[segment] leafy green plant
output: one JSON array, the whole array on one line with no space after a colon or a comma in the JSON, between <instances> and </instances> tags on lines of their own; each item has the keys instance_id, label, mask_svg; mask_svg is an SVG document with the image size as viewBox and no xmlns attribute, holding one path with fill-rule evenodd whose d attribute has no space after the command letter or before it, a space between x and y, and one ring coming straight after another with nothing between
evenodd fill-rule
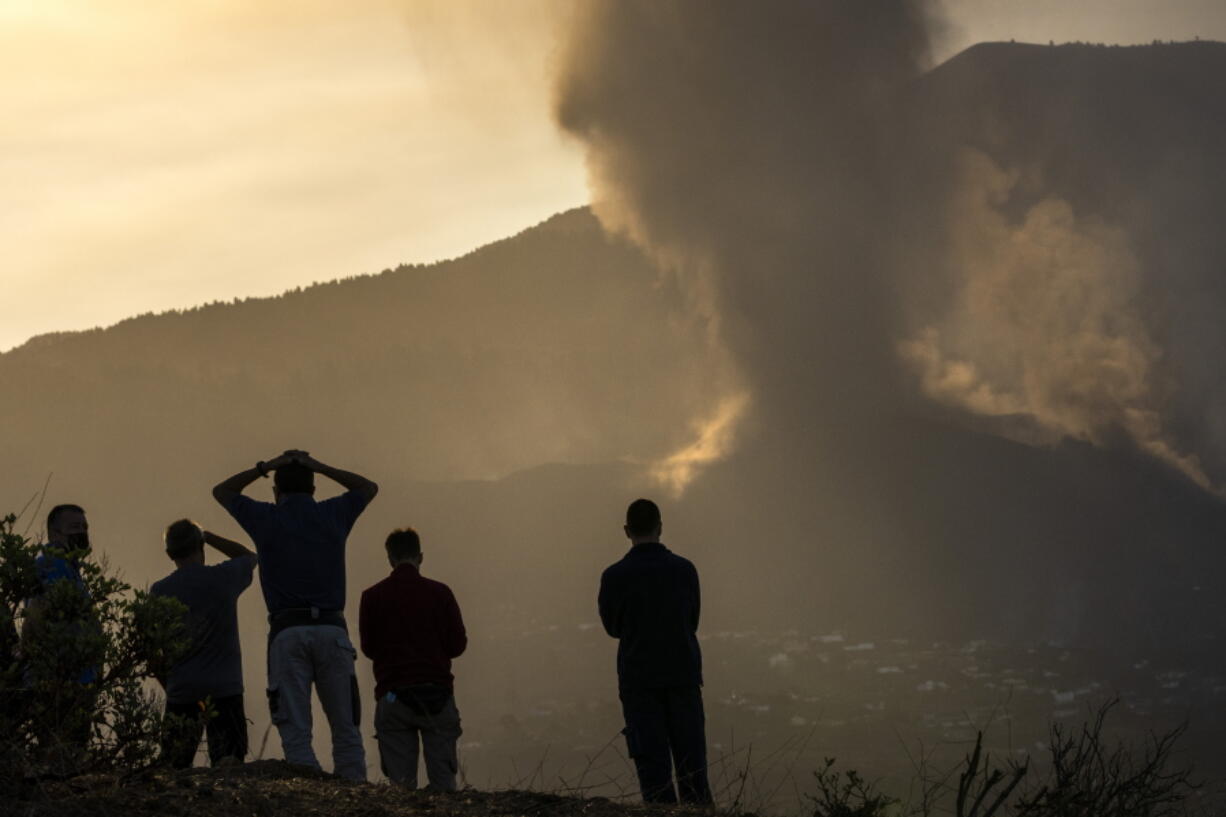
<instances>
[{"instance_id":1,"label":"leafy green plant","mask_svg":"<svg viewBox=\"0 0 1226 817\"><path fill-rule=\"evenodd\" d=\"M148 680L173 664L187 647L186 609L180 602L135 590L83 553L66 554L76 565L82 581L60 580L42 586L37 561L40 548L15 531L16 518L10 515L0 520L0 792L46 776L67 776L88 772L140 770L157 761L161 739L170 725Z\"/></svg>"}]
</instances>

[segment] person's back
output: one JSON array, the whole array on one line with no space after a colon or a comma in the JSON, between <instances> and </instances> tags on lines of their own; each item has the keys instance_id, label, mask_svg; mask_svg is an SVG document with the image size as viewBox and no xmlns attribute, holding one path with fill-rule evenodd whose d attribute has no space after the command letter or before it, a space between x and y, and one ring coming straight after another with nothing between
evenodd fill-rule
<instances>
[{"instance_id":1,"label":"person's back","mask_svg":"<svg viewBox=\"0 0 1226 817\"><path fill-rule=\"evenodd\" d=\"M690 561L670 551L661 543L643 543L635 546L622 560L607 568L602 576L601 612L606 631L619 639L618 652L619 688L653 688L702 684L701 655L696 633L698 624L700 604L697 570Z\"/></svg>"},{"instance_id":2,"label":"person's back","mask_svg":"<svg viewBox=\"0 0 1226 817\"><path fill-rule=\"evenodd\" d=\"M238 598L250 586L257 563L256 555L237 543L203 530L188 520L179 520L166 530L166 552L176 563L176 571L151 586L151 594L176 598L188 608L187 629L191 643L186 655L170 668L164 680L168 713L184 721L163 747L169 761L178 768L191 765L203 726L207 726L210 763L215 765L225 758L243 759L248 749L241 654L237 610ZM211 544L230 558L213 566L204 563L203 544Z\"/></svg>"},{"instance_id":3,"label":"person's back","mask_svg":"<svg viewBox=\"0 0 1226 817\"><path fill-rule=\"evenodd\" d=\"M187 702L243 693L242 662L237 620L237 599L252 581L256 558L252 555L235 558L213 565L202 564L180 568L150 587L151 594L176 598L188 608L188 630L192 643L186 656L168 672L166 687L167 700L174 702Z\"/></svg>"},{"instance_id":4,"label":"person's back","mask_svg":"<svg viewBox=\"0 0 1226 817\"><path fill-rule=\"evenodd\" d=\"M451 660L463 653L468 642L458 603L449 587L419 574L422 557L419 536L411 529L392 531L385 543L393 574L364 591L361 598L359 622L362 652L372 659L376 684L375 724L383 771L395 783L416 789L419 737L431 790L454 791L458 766L456 742L461 733L459 713L455 703Z\"/></svg>"},{"instance_id":5,"label":"person's back","mask_svg":"<svg viewBox=\"0 0 1226 817\"><path fill-rule=\"evenodd\" d=\"M253 538L261 565L261 586L269 615L268 668L268 697L271 719L277 727L287 761L320 769L312 744L312 688L318 695L332 734L334 772L354 780L366 779L365 754L360 732L360 708L355 671L356 651L350 641L344 611L346 597L345 542L356 520L377 493L379 486L364 477L320 463L303 451L293 450L234 475L215 486L213 496ZM347 489L343 495L317 503L313 497L315 473L323 474ZM256 501L241 494L249 484L274 473L274 503Z\"/></svg>"},{"instance_id":6,"label":"person's back","mask_svg":"<svg viewBox=\"0 0 1226 817\"><path fill-rule=\"evenodd\" d=\"M367 502L360 494L351 491L320 502L308 493L287 493L274 503L260 501L239 494L226 507L255 543L261 564L261 589L269 611L315 608L324 611L343 610L346 569L345 554L347 537Z\"/></svg>"},{"instance_id":7,"label":"person's back","mask_svg":"<svg viewBox=\"0 0 1226 817\"><path fill-rule=\"evenodd\" d=\"M642 498L629 505L624 532L633 544L630 553L602 573L598 602L602 622L609 635L619 640L617 659L619 695L623 709L628 752L634 762L645 802L676 803L679 791L681 801L709 805L711 797L706 766L705 719L701 695L701 654L697 638L700 608L699 580L695 565L661 545L662 523L657 505ZM675 764L677 789L672 784Z\"/></svg>"}]
</instances>

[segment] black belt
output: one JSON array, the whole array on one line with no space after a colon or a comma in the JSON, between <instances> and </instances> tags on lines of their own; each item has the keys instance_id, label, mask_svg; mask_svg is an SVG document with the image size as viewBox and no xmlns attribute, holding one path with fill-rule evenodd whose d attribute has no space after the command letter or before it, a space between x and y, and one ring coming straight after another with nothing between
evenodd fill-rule
<instances>
[{"instance_id":1,"label":"black belt","mask_svg":"<svg viewBox=\"0 0 1226 817\"><path fill-rule=\"evenodd\" d=\"M451 699L454 693L450 686L436 683L423 683L394 688L390 692L390 696L393 700L402 704L418 715L433 716L439 714Z\"/></svg>"},{"instance_id":2,"label":"black belt","mask_svg":"<svg viewBox=\"0 0 1226 817\"><path fill-rule=\"evenodd\" d=\"M330 611L313 608L294 608L270 613L268 618L270 627L269 639L270 643L275 636L285 629L301 626L337 626L343 629L348 633L346 623L342 611Z\"/></svg>"}]
</instances>

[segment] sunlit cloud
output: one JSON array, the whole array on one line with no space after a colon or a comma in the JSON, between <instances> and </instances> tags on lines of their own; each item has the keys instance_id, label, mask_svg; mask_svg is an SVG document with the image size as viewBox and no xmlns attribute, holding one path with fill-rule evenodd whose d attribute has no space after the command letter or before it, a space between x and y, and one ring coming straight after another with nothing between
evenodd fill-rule
<instances>
[{"instance_id":1,"label":"sunlit cloud","mask_svg":"<svg viewBox=\"0 0 1226 817\"><path fill-rule=\"evenodd\" d=\"M1101 444L1123 431L1139 448L1184 474L1202 489L1212 487L1199 458L1173 440L1162 416L1166 398L1160 368L1163 352L1137 305L1141 300L1142 269L1123 230L1079 214L1068 201L1052 196L1040 198L1015 222L1003 208L1024 175L1001 167L980 151L965 152L959 194L954 198L949 217L955 297L938 323L926 326L899 344L898 352L918 376L921 389L932 399L988 417L1024 416L1049 433L1052 440L1068 437Z\"/></svg>"},{"instance_id":2,"label":"sunlit cloud","mask_svg":"<svg viewBox=\"0 0 1226 817\"><path fill-rule=\"evenodd\" d=\"M299 285L457 256L586 201L580 157L555 131L547 112L552 0L537 0L494 8L483 3L389 0L248 3L187 1L170 5L124 0L51 0L37 3L0 0L0 90L7 104L0 132L3 222L5 318L0 334L0 351L39 333L109 324L135 314L251 295L272 295Z\"/></svg>"},{"instance_id":3,"label":"sunlit cloud","mask_svg":"<svg viewBox=\"0 0 1226 817\"><path fill-rule=\"evenodd\" d=\"M694 441L652 465L651 476L675 498L679 498L705 467L717 462L730 454L734 447L738 426L750 404L750 395L746 391L724 397L710 417L696 424Z\"/></svg>"}]
</instances>

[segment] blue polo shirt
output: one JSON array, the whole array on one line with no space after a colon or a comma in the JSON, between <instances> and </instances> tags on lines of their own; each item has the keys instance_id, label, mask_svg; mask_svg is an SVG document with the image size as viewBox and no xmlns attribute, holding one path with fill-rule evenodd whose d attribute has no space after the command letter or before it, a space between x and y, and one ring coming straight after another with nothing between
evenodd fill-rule
<instances>
[{"instance_id":1,"label":"blue polo shirt","mask_svg":"<svg viewBox=\"0 0 1226 817\"><path fill-rule=\"evenodd\" d=\"M314 607L326 611L343 611L345 604L346 577L345 568L345 544L352 527L369 502L361 492L349 491L341 495L321 502L304 493L285 494L279 503L263 502L238 494L225 507L253 541L259 558L261 588L269 613Z\"/></svg>"},{"instance_id":2,"label":"blue polo shirt","mask_svg":"<svg viewBox=\"0 0 1226 817\"><path fill-rule=\"evenodd\" d=\"M36 558L36 567L41 585L47 589L52 583L64 579L71 581L85 594L86 589L77 564L61 555L53 550L46 550Z\"/></svg>"},{"instance_id":3,"label":"blue polo shirt","mask_svg":"<svg viewBox=\"0 0 1226 817\"><path fill-rule=\"evenodd\" d=\"M70 581L84 596L89 594L76 562L66 558L58 551L49 546L36 559L36 570L44 592L57 581ZM97 668L91 666L83 669L76 680L82 684L89 684L97 680ZM81 622L81 627L90 626L85 622Z\"/></svg>"}]
</instances>

